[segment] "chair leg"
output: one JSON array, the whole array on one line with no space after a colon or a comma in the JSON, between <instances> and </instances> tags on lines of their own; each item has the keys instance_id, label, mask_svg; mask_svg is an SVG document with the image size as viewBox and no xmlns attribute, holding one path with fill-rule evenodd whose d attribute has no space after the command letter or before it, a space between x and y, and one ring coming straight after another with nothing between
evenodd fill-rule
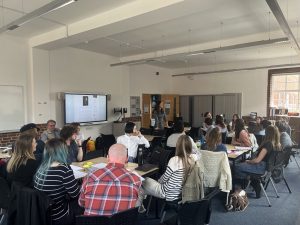
<instances>
[{"instance_id":1,"label":"chair leg","mask_svg":"<svg viewBox=\"0 0 300 225\"><path fill-rule=\"evenodd\" d=\"M271 207L271 203L270 202L266 192L264 188L262 183L260 181L259 184L260 185L263 192L268 202L269 206L270 207Z\"/></svg>"},{"instance_id":2,"label":"chair leg","mask_svg":"<svg viewBox=\"0 0 300 225\"><path fill-rule=\"evenodd\" d=\"M300 166L294 154L293 157L299 169L300 169Z\"/></svg>"},{"instance_id":3,"label":"chair leg","mask_svg":"<svg viewBox=\"0 0 300 225\"><path fill-rule=\"evenodd\" d=\"M161 218L160 223L163 223L166 212L165 208L166 204L165 202L164 202L161 209L160 216Z\"/></svg>"},{"instance_id":4,"label":"chair leg","mask_svg":"<svg viewBox=\"0 0 300 225\"><path fill-rule=\"evenodd\" d=\"M284 183L285 181L286 186L288 189L289 193L292 193L288 184L285 178L286 177L283 177Z\"/></svg>"},{"instance_id":5,"label":"chair leg","mask_svg":"<svg viewBox=\"0 0 300 225\"><path fill-rule=\"evenodd\" d=\"M148 205L147 203L146 214L147 218L149 216L150 208L152 200L153 197L150 195Z\"/></svg>"},{"instance_id":6,"label":"chair leg","mask_svg":"<svg viewBox=\"0 0 300 225\"><path fill-rule=\"evenodd\" d=\"M274 191L275 189L276 196L277 198L281 197L279 195L276 187L272 177L270 177L269 182L270 180L273 187Z\"/></svg>"}]
</instances>

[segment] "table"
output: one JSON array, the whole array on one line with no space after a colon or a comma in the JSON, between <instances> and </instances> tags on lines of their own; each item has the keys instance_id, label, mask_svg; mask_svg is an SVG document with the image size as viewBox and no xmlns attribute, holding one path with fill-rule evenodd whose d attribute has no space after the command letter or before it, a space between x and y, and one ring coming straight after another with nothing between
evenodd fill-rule
<instances>
[{"instance_id":1,"label":"table","mask_svg":"<svg viewBox=\"0 0 300 225\"><path fill-rule=\"evenodd\" d=\"M159 137L161 136L147 135L143 135L150 143L154 138L155 137Z\"/></svg>"},{"instance_id":2,"label":"table","mask_svg":"<svg viewBox=\"0 0 300 225\"><path fill-rule=\"evenodd\" d=\"M138 174L143 177L150 176L153 174L157 173L159 169L158 166L155 167L147 171L142 171L136 170L134 169L138 167L138 164L128 162L125 167L130 171L132 171ZM100 157L89 160L80 162L73 162L71 165L77 166L83 168L83 164L87 162L92 162L94 164L103 163L107 163L107 158L105 157Z\"/></svg>"}]
</instances>

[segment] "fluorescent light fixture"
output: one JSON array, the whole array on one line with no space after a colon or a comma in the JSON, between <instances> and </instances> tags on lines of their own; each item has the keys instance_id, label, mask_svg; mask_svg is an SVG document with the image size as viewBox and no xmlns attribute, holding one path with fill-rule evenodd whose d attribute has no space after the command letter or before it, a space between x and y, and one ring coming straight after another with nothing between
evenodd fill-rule
<instances>
[{"instance_id":1,"label":"fluorescent light fixture","mask_svg":"<svg viewBox=\"0 0 300 225\"><path fill-rule=\"evenodd\" d=\"M0 33L4 32L8 30L14 30L23 25L33 20L42 16L55 10L59 9L79 0L54 0L47 4L27 14L26 14L18 19L0 28Z\"/></svg>"}]
</instances>

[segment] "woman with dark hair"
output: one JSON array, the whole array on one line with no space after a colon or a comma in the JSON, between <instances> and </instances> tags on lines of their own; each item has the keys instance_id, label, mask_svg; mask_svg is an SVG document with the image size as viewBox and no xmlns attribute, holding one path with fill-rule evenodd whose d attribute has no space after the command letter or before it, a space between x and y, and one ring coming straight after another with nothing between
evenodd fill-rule
<instances>
[{"instance_id":1,"label":"woman with dark hair","mask_svg":"<svg viewBox=\"0 0 300 225\"><path fill-rule=\"evenodd\" d=\"M136 162L137 152L138 145L143 144L144 144L147 149L148 147L149 149L150 145L147 139L142 135L140 131L137 130L135 123L131 122L127 122L125 126L125 134L117 138L117 143L125 145L128 151L128 161L131 162Z\"/></svg>"},{"instance_id":2,"label":"woman with dark hair","mask_svg":"<svg viewBox=\"0 0 300 225\"><path fill-rule=\"evenodd\" d=\"M210 126L206 123L207 119L211 119L212 121L212 116L211 112L205 112L204 115L204 121L202 125L202 126L205 132L208 128ZM212 122L211 126L213 124L213 120Z\"/></svg>"},{"instance_id":3,"label":"woman with dark hair","mask_svg":"<svg viewBox=\"0 0 300 225\"><path fill-rule=\"evenodd\" d=\"M229 123L230 131L235 131L236 120L241 118L239 116L238 114L233 114L232 119L233 120Z\"/></svg>"},{"instance_id":4,"label":"woman with dark hair","mask_svg":"<svg viewBox=\"0 0 300 225\"><path fill-rule=\"evenodd\" d=\"M247 160L244 162L236 165L236 169L235 173L236 177L244 179L246 179L248 175L248 173L259 174L264 174L266 169L266 165L269 159L270 155L272 151L281 151L280 136L279 132L276 126L271 125L266 128L266 134L264 139L261 145L258 149L257 152L256 157L250 160ZM256 181L252 181L252 185L254 188L256 193L256 197L259 198L260 196L260 190L261 192L260 186Z\"/></svg>"},{"instance_id":5,"label":"woman with dark hair","mask_svg":"<svg viewBox=\"0 0 300 225\"><path fill-rule=\"evenodd\" d=\"M206 143L204 143L201 147L201 149L205 150L216 151L223 151L227 153L227 149L226 145L222 144L222 138L220 130L218 127L214 127L209 133L206 138Z\"/></svg>"},{"instance_id":6,"label":"woman with dark hair","mask_svg":"<svg viewBox=\"0 0 300 225\"><path fill-rule=\"evenodd\" d=\"M74 222L76 212L80 211L77 203L77 199L79 195L79 187L77 181L74 176L73 172L67 161L68 153L68 149L64 142L60 139L55 138L48 141L45 146L45 149L42 163L38 169L36 173L34 181L34 185L35 189L43 192L49 196L52 199L53 203L51 207L51 212L52 224L57 225L66 225L73 224ZM74 201L68 202L66 196Z\"/></svg>"},{"instance_id":7,"label":"woman with dark hair","mask_svg":"<svg viewBox=\"0 0 300 225\"><path fill-rule=\"evenodd\" d=\"M67 125L63 127L60 133L60 136L61 138L67 146L68 152L67 158L67 162L70 164L73 162L82 161L83 159L83 153L82 144L80 140L76 143L76 131L75 127L68 125Z\"/></svg>"},{"instance_id":8,"label":"woman with dark hair","mask_svg":"<svg viewBox=\"0 0 300 225\"><path fill-rule=\"evenodd\" d=\"M165 172L157 182L151 178L146 178L143 183L143 188L146 194L171 201L177 200L181 198L181 193L183 184L191 170L192 166L197 158L196 154L192 154L192 144L189 136L185 135L181 135L178 140L176 146L176 152L174 157L169 160L167 168Z\"/></svg>"},{"instance_id":9,"label":"woman with dark hair","mask_svg":"<svg viewBox=\"0 0 300 225\"><path fill-rule=\"evenodd\" d=\"M152 118L156 120L155 121L154 128L157 129L164 129L164 127L168 127L168 123L166 115L163 108L163 102L159 101L156 104L154 109L152 113Z\"/></svg>"},{"instance_id":10,"label":"woman with dark hair","mask_svg":"<svg viewBox=\"0 0 300 225\"><path fill-rule=\"evenodd\" d=\"M227 133L228 131L226 125L224 121L224 117L221 115L217 115L216 118L215 124L218 128L219 127L221 133Z\"/></svg>"},{"instance_id":11,"label":"woman with dark hair","mask_svg":"<svg viewBox=\"0 0 300 225\"><path fill-rule=\"evenodd\" d=\"M35 149L36 151L36 141L34 135L25 134L20 135L15 144L14 150L12 156L8 162L7 167L7 175L9 183L16 182L21 185L29 187L33 186L33 178L40 163L35 159L34 154Z\"/></svg>"},{"instance_id":12,"label":"woman with dark hair","mask_svg":"<svg viewBox=\"0 0 300 225\"><path fill-rule=\"evenodd\" d=\"M251 147L252 145L250 138L250 136L248 132L245 127L243 119L237 119L235 125L235 135L232 139L232 145L234 145L246 147Z\"/></svg>"},{"instance_id":13,"label":"woman with dark hair","mask_svg":"<svg viewBox=\"0 0 300 225\"><path fill-rule=\"evenodd\" d=\"M83 133L80 132L80 123L76 122L72 122L74 123L69 124L74 127L76 131L76 140L75 140L78 144L80 140L80 144L81 143L85 140L84 137Z\"/></svg>"}]
</instances>

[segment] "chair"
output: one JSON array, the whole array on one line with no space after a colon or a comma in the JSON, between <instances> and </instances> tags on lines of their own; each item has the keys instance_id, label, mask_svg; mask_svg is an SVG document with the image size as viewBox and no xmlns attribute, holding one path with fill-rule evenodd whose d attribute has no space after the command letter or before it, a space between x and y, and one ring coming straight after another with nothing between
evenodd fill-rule
<instances>
[{"instance_id":1,"label":"chair","mask_svg":"<svg viewBox=\"0 0 300 225\"><path fill-rule=\"evenodd\" d=\"M8 224L14 225L12 224L20 225L18 224L29 225L51 225L52 222L51 217L51 208L52 202L50 198L44 193L35 189L24 187L17 183L13 182L11 192L11 200L10 205L8 211Z\"/></svg>"},{"instance_id":2,"label":"chair","mask_svg":"<svg viewBox=\"0 0 300 225\"><path fill-rule=\"evenodd\" d=\"M200 134L199 132L200 128L201 127L191 127L191 128L188 134L194 141L197 140L199 140Z\"/></svg>"},{"instance_id":3,"label":"chair","mask_svg":"<svg viewBox=\"0 0 300 225\"><path fill-rule=\"evenodd\" d=\"M257 142L258 146L260 146L265 136L266 135L261 135L255 134L255 135Z\"/></svg>"},{"instance_id":4,"label":"chair","mask_svg":"<svg viewBox=\"0 0 300 225\"><path fill-rule=\"evenodd\" d=\"M285 157L284 163L284 167L288 167L286 166L288 165L291 158L292 157L293 157L299 169L300 169L300 166L295 156L296 152L294 145L293 147L286 147L283 151L287 153Z\"/></svg>"},{"instance_id":5,"label":"chair","mask_svg":"<svg viewBox=\"0 0 300 225\"><path fill-rule=\"evenodd\" d=\"M223 132L222 135L222 143L225 144L226 144L227 136L227 132Z\"/></svg>"},{"instance_id":6,"label":"chair","mask_svg":"<svg viewBox=\"0 0 300 225\"><path fill-rule=\"evenodd\" d=\"M160 136L156 136L158 137L154 137L151 142L150 145L150 151L153 152L154 148L158 146L158 147L162 147L162 137Z\"/></svg>"},{"instance_id":7,"label":"chair","mask_svg":"<svg viewBox=\"0 0 300 225\"><path fill-rule=\"evenodd\" d=\"M138 212L138 208L136 207L137 208L133 208L123 211L119 212L110 216L86 216L84 215L76 216L76 225L136 225L137 223Z\"/></svg>"},{"instance_id":8,"label":"chair","mask_svg":"<svg viewBox=\"0 0 300 225\"><path fill-rule=\"evenodd\" d=\"M83 161L90 160L95 158L102 157L103 155L103 151L99 150L96 149L96 150L89 152L85 153L83 157Z\"/></svg>"},{"instance_id":9,"label":"chair","mask_svg":"<svg viewBox=\"0 0 300 225\"><path fill-rule=\"evenodd\" d=\"M0 225L5 220L6 216L6 211L8 210L10 201L10 188L7 181L2 177L0 177Z\"/></svg>"},{"instance_id":10,"label":"chair","mask_svg":"<svg viewBox=\"0 0 300 225\"><path fill-rule=\"evenodd\" d=\"M152 133L152 129L150 128L145 128L141 127L140 130L141 134L146 135L151 135Z\"/></svg>"},{"instance_id":11,"label":"chair","mask_svg":"<svg viewBox=\"0 0 300 225\"><path fill-rule=\"evenodd\" d=\"M103 143L104 155L107 155L109 149L112 145L116 143L116 140L114 135L112 134L104 135L106 134L101 134L101 135L103 139Z\"/></svg>"},{"instance_id":12,"label":"chair","mask_svg":"<svg viewBox=\"0 0 300 225\"><path fill-rule=\"evenodd\" d=\"M157 129L159 130L153 130L152 135L154 136L158 136L163 137L165 134L165 130L161 130Z\"/></svg>"}]
</instances>

